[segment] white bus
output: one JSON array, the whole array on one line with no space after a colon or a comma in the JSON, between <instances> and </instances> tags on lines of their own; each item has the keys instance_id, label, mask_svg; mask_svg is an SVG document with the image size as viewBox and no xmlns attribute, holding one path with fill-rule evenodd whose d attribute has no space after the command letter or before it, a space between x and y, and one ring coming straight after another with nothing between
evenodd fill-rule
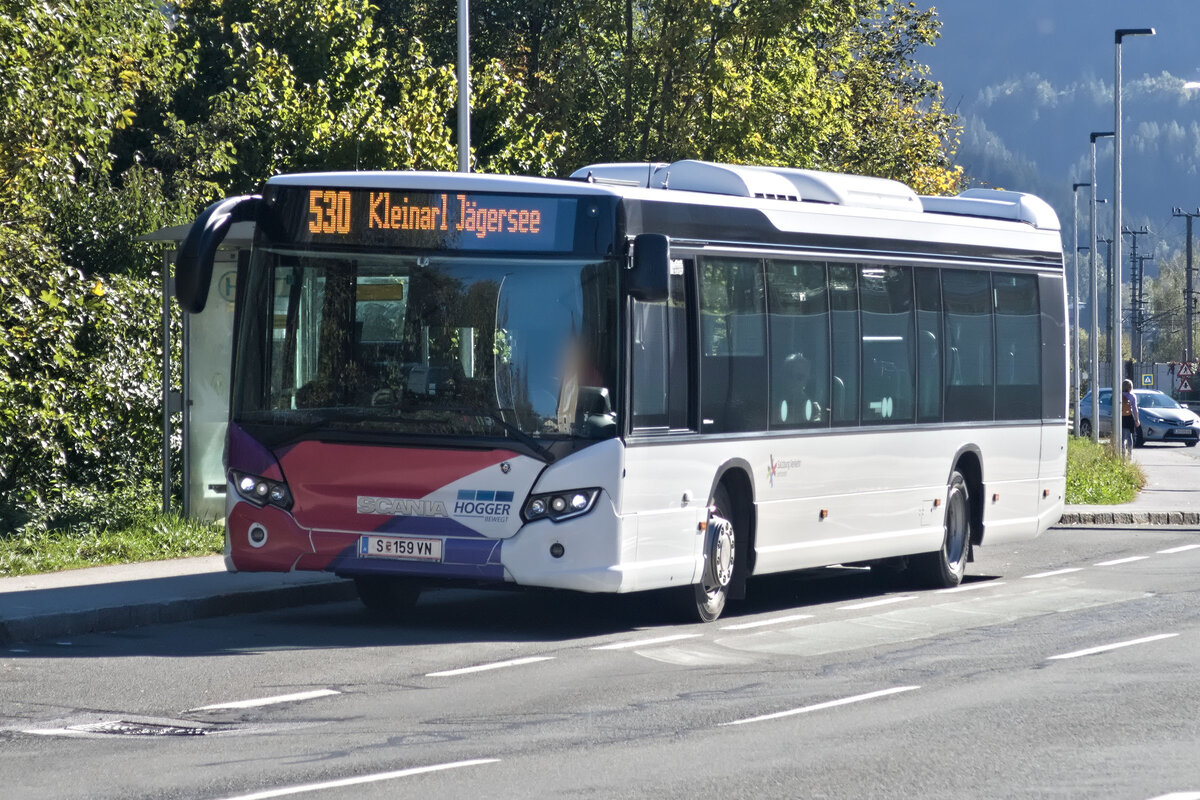
<instances>
[{"instance_id":1,"label":"white bus","mask_svg":"<svg viewBox=\"0 0 1200 800\"><path fill-rule=\"evenodd\" d=\"M801 170L682 161L670 164L600 164L581 169L568 180L415 171L302 174L271 178L262 194L217 202L195 222L177 260L177 298L188 312L204 308L215 249L233 221L255 220L254 250L238 272L231 413L227 445L227 564L230 570L323 570L354 578L367 607L397 613L412 605L423 588L467 582L619 593L671 589L695 618L713 621L753 576L837 564L903 569L922 585L947 587L959 584L974 548L1035 537L1061 517L1067 439L1065 292L1059 226L1051 207L1031 195L974 189L952 198L920 197L898 182Z\"/></svg>"}]
</instances>

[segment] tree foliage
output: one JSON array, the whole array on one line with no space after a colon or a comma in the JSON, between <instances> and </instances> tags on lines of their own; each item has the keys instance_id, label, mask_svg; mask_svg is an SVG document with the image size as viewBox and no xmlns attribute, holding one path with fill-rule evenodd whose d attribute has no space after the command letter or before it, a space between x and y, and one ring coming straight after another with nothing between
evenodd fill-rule
<instances>
[{"instance_id":1,"label":"tree foliage","mask_svg":"<svg viewBox=\"0 0 1200 800\"><path fill-rule=\"evenodd\" d=\"M256 191L277 172L340 169L450 169L456 164L456 0L0 0L0 533L34 517L74 490L151 485L158 467L160 250L138 238L161 226L186 222L207 203L226 195ZM899 178L923 192L952 192L962 179L952 160L957 129L918 56L939 34L934 11L891 0L497 0L472 9L472 166L483 171L553 175L593 161L702 159L832 169Z\"/></svg>"}]
</instances>

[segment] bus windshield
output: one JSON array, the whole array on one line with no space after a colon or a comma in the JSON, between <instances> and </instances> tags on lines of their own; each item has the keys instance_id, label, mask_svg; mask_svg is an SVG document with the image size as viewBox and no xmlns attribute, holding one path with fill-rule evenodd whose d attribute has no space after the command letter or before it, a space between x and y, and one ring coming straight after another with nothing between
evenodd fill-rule
<instances>
[{"instance_id":1,"label":"bus windshield","mask_svg":"<svg viewBox=\"0 0 1200 800\"><path fill-rule=\"evenodd\" d=\"M297 428L325 432L518 439L538 451L538 440L609 438L617 433L617 263L611 260L569 260L333 253L261 247L248 269L235 370L234 421L281 428L282 437L298 436Z\"/></svg>"}]
</instances>

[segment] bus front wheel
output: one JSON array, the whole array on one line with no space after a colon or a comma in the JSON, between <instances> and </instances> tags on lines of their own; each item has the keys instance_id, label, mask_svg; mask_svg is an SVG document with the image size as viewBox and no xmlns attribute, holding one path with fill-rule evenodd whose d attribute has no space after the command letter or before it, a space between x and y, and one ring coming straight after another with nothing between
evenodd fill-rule
<instances>
[{"instance_id":1,"label":"bus front wheel","mask_svg":"<svg viewBox=\"0 0 1200 800\"><path fill-rule=\"evenodd\" d=\"M354 580L359 597L364 606L373 614L390 618L400 618L416 604L421 592L421 586L412 580L396 577L374 576L356 576Z\"/></svg>"},{"instance_id":2,"label":"bus front wheel","mask_svg":"<svg viewBox=\"0 0 1200 800\"><path fill-rule=\"evenodd\" d=\"M700 582L689 588L690 602L685 594L685 603L689 611L701 622L713 622L719 617L725 606L734 574L737 532L733 522L733 507L727 487L720 485L715 492L706 525L704 544L704 565Z\"/></svg>"},{"instance_id":3,"label":"bus front wheel","mask_svg":"<svg viewBox=\"0 0 1200 800\"><path fill-rule=\"evenodd\" d=\"M944 533L942 547L937 551L915 556L910 560L921 582L934 588L950 588L960 585L970 553L970 499L966 482L962 474L956 470L951 475L948 486L944 522Z\"/></svg>"}]
</instances>

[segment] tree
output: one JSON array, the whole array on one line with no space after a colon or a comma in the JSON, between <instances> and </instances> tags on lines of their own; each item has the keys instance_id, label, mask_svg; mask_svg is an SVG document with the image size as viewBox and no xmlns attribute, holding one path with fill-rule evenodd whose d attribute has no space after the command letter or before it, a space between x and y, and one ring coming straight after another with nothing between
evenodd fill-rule
<instances>
[{"instance_id":1,"label":"tree","mask_svg":"<svg viewBox=\"0 0 1200 800\"><path fill-rule=\"evenodd\" d=\"M477 75L497 61L527 96L528 114L520 117L523 126L536 119L542 131L563 132L560 172L594 161L667 161L690 158L851 171L904 180L922 192L947 193L958 189L962 172L951 163L958 132L953 117L941 106L940 87L916 59L919 48L935 44L939 27L934 11L888 0L716 0L702 4L680 0L586 0L570 4L555 0L503 0L485 5L472 25L472 70ZM379 18L389 40L419 37L441 63L453 63L456 51L453 0L382 0ZM483 140L496 136L493 123L485 118L478 129Z\"/></svg>"}]
</instances>

